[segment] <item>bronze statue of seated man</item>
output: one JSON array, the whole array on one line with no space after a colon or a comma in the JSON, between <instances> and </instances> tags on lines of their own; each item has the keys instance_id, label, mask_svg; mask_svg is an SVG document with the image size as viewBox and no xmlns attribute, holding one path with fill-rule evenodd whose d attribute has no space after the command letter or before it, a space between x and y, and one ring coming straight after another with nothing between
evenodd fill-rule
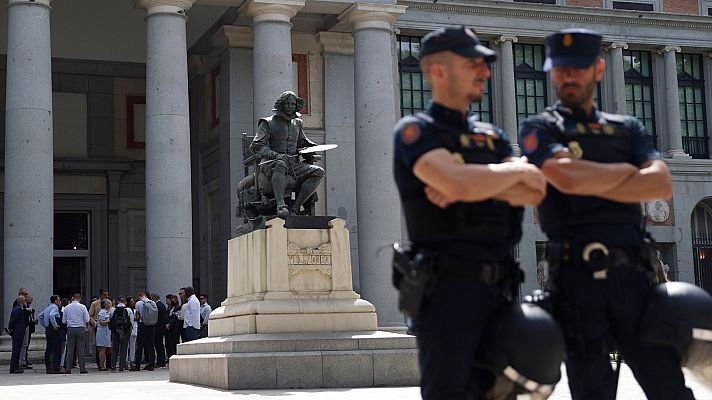
<instances>
[{"instance_id":1,"label":"bronze statue of seated man","mask_svg":"<svg viewBox=\"0 0 712 400\"><path fill-rule=\"evenodd\" d=\"M251 150L263 159L260 164L259 187L263 195L273 192L277 205L277 215L281 218L285 218L290 215L297 215L304 204L315 192L325 175L324 171L320 166L311 165L313 155L300 155L299 150L316 144L307 138L303 130L303 122L300 118L300 111L304 106L304 101L293 92L287 91L282 94L276 102L273 110L275 114L269 117L259 119L257 132L250 146ZM289 208L285 201L285 192L291 184L295 185L296 197ZM300 156L304 158L306 162L300 161Z\"/></svg>"}]
</instances>

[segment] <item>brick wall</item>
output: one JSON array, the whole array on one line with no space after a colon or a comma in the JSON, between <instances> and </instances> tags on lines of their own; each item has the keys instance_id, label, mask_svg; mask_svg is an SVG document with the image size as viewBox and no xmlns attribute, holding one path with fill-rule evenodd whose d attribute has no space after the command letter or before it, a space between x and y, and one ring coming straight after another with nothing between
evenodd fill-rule
<instances>
[{"instance_id":1,"label":"brick wall","mask_svg":"<svg viewBox=\"0 0 712 400\"><path fill-rule=\"evenodd\" d=\"M663 0L663 6L664 12L672 13L685 14L690 14L699 15L699 4L698 0Z\"/></svg>"},{"instance_id":2,"label":"brick wall","mask_svg":"<svg viewBox=\"0 0 712 400\"><path fill-rule=\"evenodd\" d=\"M593 7L603 8L603 0L568 0L564 3L568 6L579 7L590 7L595 8Z\"/></svg>"}]
</instances>

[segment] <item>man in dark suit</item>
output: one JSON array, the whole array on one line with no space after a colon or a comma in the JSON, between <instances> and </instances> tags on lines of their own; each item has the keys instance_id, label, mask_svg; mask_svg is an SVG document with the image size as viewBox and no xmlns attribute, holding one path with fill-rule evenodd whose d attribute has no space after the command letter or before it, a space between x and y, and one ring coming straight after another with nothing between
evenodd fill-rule
<instances>
[{"instance_id":1,"label":"man in dark suit","mask_svg":"<svg viewBox=\"0 0 712 400\"><path fill-rule=\"evenodd\" d=\"M25 303L25 296L18 296L14 307L11 313L10 320L8 325L12 338L12 351L10 369L10 374L23 373L24 371L19 368L19 363L21 348L22 348L26 330L28 326L28 319L24 309Z\"/></svg>"},{"instance_id":2,"label":"man in dark suit","mask_svg":"<svg viewBox=\"0 0 712 400\"><path fill-rule=\"evenodd\" d=\"M150 298L157 303L156 304L158 311L158 321L156 325L155 334L156 367L164 368L166 363L166 354L164 342L166 331L166 326L168 319L168 313L166 305L161 300L160 295L153 293Z\"/></svg>"}]
</instances>

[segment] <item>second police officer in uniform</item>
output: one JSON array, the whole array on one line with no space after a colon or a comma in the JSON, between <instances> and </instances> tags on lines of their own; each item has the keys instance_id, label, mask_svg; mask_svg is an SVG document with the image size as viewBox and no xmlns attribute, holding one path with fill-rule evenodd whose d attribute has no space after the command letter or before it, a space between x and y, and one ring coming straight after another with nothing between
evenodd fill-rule
<instances>
[{"instance_id":1,"label":"second police officer in uniform","mask_svg":"<svg viewBox=\"0 0 712 400\"><path fill-rule=\"evenodd\" d=\"M693 394L685 386L679 356L670 349L643 344L637 333L637 325L655 276L651 268L652 250L644 228L640 202L653 199L668 198L671 194L671 176L665 163L661 159L643 125L635 117L599 112L593 102L597 83L601 80L605 66L600 56L601 34L586 30L565 30L548 37L545 70L551 70L551 78L561 102L522 123L519 132L523 155L540 168L549 183L547 196L539 208L540 225L549 238L546 250L553 292L554 308L566 338L568 379L573 399L614 399L616 391L616 376L609 361L609 351L614 345L626 361L649 399L693 399Z\"/></svg>"},{"instance_id":2,"label":"second police officer in uniform","mask_svg":"<svg viewBox=\"0 0 712 400\"><path fill-rule=\"evenodd\" d=\"M493 125L480 122L468 110L471 103L480 100L490 72L488 64L496 60L495 52L481 45L473 30L463 28L438 29L423 38L420 53L420 68L432 91L432 101L423 113L403 118L396 126L394 160L394 172L402 203L413 252L432 261L435 278L430 283L420 306L411 312L418 341L421 372L421 391L424 399L480 399L493 383L494 375L472 365L488 319L496 308L513 300L521 280L520 270L512 258L513 248L521 237L522 205L537 205L544 196L545 182L538 168L512 156L512 150L504 132Z\"/></svg>"}]
</instances>

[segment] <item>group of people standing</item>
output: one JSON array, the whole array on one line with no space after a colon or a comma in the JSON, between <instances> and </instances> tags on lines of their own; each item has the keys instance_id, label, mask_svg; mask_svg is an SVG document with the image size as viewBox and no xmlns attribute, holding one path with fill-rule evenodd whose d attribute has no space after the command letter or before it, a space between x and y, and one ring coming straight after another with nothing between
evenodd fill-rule
<instances>
[{"instance_id":1,"label":"group of people standing","mask_svg":"<svg viewBox=\"0 0 712 400\"><path fill-rule=\"evenodd\" d=\"M50 296L49 305L35 318L35 310L31 307L32 298L23 287L20 291L10 318L9 330L13 338L13 351L10 373L21 373L32 367L26 355L34 325L39 324L44 328L47 344L44 358L47 374L70 374L77 362L81 373L86 373L85 353L87 348L94 347L93 356L100 371L116 371L118 366L118 371L139 371L145 362L144 370L166 367L171 356L176 354L178 343L191 341L207 336L207 327L211 310L207 295L200 295L200 300L192 287L180 288L178 296L168 293L164 302L158 294L140 291L136 298L125 296L111 299L107 290L101 289L97 298L92 298L89 308L81 303L81 294L74 294L71 300L55 295Z\"/></svg>"}]
</instances>

